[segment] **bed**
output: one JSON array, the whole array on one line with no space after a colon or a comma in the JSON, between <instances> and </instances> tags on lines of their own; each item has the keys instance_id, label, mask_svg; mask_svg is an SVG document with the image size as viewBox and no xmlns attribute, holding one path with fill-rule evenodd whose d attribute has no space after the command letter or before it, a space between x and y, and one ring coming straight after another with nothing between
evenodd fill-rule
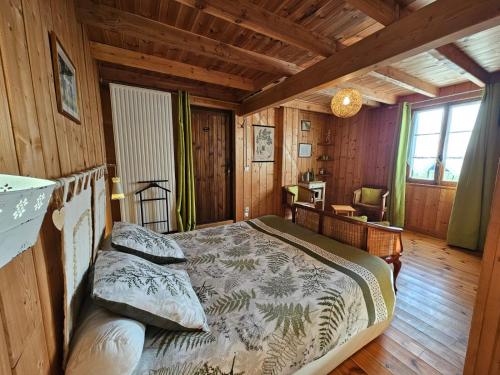
<instances>
[{"instance_id":1,"label":"bed","mask_svg":"<svg viewBox=\"0 0 500 375\"><path fill-rule=\"evenodd\" d=\"M398 263L402 248L400 230L360 222L299 205L293 207L293 223L275 215L223 226L170 235L183 250L188 262L166 266L183 268L188 271L192 284L207 315L210 332L177 332L148 327L143 352L133 374L163 375L242 374L326 374L351 355L383 332L389 325L394 312L395 294L392 269L386 262ZM103 226L90 227L82 232L79 218L91 209L91 199L79 199L87 196L88 190L82 188L79 193L75 188L71 201L64 199L66 212L64 225L63 259L65 278L65 306L64 349L67 354L78 316L77 306L82 304L88 271L92 264L93 234L103 235ZM85 180L85 175L77 175L76 181Z\"/></svg>"},{"instance_id":2,"label":"bed","mask_svg":"<svg viewBox=\"0 0 500 375\"><path fill-rule=\"evenodd\" d=\"M267 216L255 220L171 235L182 248L188 260L187 264L174 266L187 268L196 292L205 309L211 332L174 332L148 327L144 350L135 374L165 375L170 374L326 374L354 352L380 334L389 324L393 314L395 299L391 269L383 260L364 251L334 240L276 216Z\"/></svg>"}]
</instances>

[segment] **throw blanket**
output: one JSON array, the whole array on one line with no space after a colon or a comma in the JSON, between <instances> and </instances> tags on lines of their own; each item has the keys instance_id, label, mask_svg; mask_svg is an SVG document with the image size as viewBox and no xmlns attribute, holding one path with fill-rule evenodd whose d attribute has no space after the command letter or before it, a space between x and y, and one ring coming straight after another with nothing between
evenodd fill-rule
<instances>
[{"instance_id":1,"label":"throw blanket","mask_svg":"<svg viewBox=\"0 0 500 375\"><path fill-rule=\"evenodd\" d=\"M188 260L187 264L171 266L186 268L199 298L206 312L211 332L172 332L152 327L148 328L144 351L136 373L152 375L290 374L342 344L361 331L374 324L389 318L393 311L394 297L389 269L385 263L361 250L344 245L273 216L224 226L171 235L184 251Z\"/></svg>"}]
</instances>

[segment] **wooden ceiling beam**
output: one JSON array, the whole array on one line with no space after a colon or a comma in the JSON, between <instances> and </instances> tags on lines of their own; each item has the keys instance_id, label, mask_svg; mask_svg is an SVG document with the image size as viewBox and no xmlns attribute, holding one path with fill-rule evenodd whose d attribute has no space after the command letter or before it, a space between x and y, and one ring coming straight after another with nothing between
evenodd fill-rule
<instances>
[{"instance_id":1,"label":"wooden ceiling beam","mask_svg":"<svg viewBox=\"0 0 500 375\"><path fill-rule=\"evenodd\" d=\"M451 43L437 48L438 53L450 61L450 63L446 63L440 56L433 51L430 51L431 55L444 63L451 69L459 73L472 82L483 88L490 78L490 74L468 55L464 52L454 43ZM400 18L406 16L412 12L406 9L400 10L398 4L392 5L386 0L347 0L347 2L368 16L385 26L389 25L396 21ZM447 22L454 22L452 20Z\"/></svg>"},{"instance_id":2,"label":"wooden ceiling beam","mask_svg":"<svg viewBox=\"0 0 500 375\"><path fill-rule=\"evenodd\" d=\"M346 0L346 2L366 15L385 26L386 26L396 21L400 18L400 8L398 3L394 1L376 0Z\"/></svg>"},{"instance_id":3,"label":"wooden ceiling beam","mask_svg":"<svg viewBox=\"0 0 500 375\"><path fill-rule=\"evenodd\" d=\"M388 94L380 91L356 84L352 82L348 82L348 83L336 85L336 87L328 88L317 91L323 94L329 95L330 97L336 94L336 92L343 88L354 88L360 92L363 98L363 104L367 104L374 101L376 102L393 105L397 103L397 96L392 94Z\"/></svg>"},{"instance_id":4,"label":"wooden ceiling beam","mask_svg":"<svg viewBox=\"0 0 500 375\"><path fill-rule=\"evenodd\" d=\"M235 102L239 99L236 94L226 88L218 86L213 86L201 83L185 81L180 81L168 76L161 76L145 73L141 73L124 69L118 67L101 65L99 68L100 79L105 82L110 82L127 84L146 88L155 89L172 92L176 92L180 90L188 91L192 95L224 101L231 102Z\"/></svg>"},{"instance_id":5,"label":"wooden ceiling beam","mask_svg":"<svg viewBox=\"0 0 500 375\"><path fill-rule=\"evenodd\" d=\"M437 59L445 63L446 66L463 76L470 81L481 87L483 87L490 81L491 77L490 73L483 68L467 54L455 44L449 44L436 48L437 53L446 58L447 62L443 61L433 50L431 55Z\"/></svg>"},{"instance_id":6,"label":"wooden ceiling beam","mask_svg":"<svg viewBox=\"0 0 500 375\"><path fill-rule=\"evenodd\" d=\"M332 115L331 109L329 105L321 103L316 103L300 99L294 99L294 100L287 102L281 105L284 107L294 108L307 111L316 112Z\"/></svg>"},{"instance_id":7,"label":"wooden ceiling beam","mask_svg":"<svg viewBox=\"0 0 500 375\"><path fill-rule=\"evenodd\" d=\"M336 42L306 28L286 18L282 17L254 4L253 2L246 0L174 0L180 3L199 10L203 12L245 28L284 42L304 49L325 57L329 56L336 51Z\"/></svg>"},{"instance_id":8,"label":"wooden ceiling beam","mask_svg":"<svg viewBox=\"0 0 500 375\"><path fill-rule=\"evenodd\" d=\"M432 3L346 48L338 51L331 56L300 72L271 88L255 95L243 101L241 108L241 114L252 113L261 109L286 102L297 97L301 94L314 91L344 83L350 80L368 73L373 70L443 45L458 39L496 26L500 20L500 8L497 0L462 0L458 3L454 0L438 0Z\"/></svg>"},{"instance_id":9,"label":"wooden ceiling beam","mask_svg":"<svg viewBox=\"0 0 500 375\"><path fill-rule=\"evenodd\" d=\"M254 91L257 89L252 80L238 76L208 69L163 58L159 57L95 42L90 42L91 55L94 59L115 64L176 76L238 89L249 91Z\"/></svg>"},{"instance_id":10,"label":"wooden ceiling beam","mask_svg":"<svg viewBox=\"0 0 500 375\"><path fill-rule=\"evenodd\" d=\"M408 74L405 72L390 66L388 66L376 70L369 73L369 75L379 79L393 84L408 90L430 97L435 97L439 94L439 89L438 87L418 78Z\"/></svg>"},{"instance_id":11,"label":"wooden ceiling beam","mask_svg":"<svg viewBox=\"0 0 500 375\"><path fill-rule=\"evenodd\" d=\"M107 6L86 1L78 2L77 12L79 21L90 26L102 28L107 31L122 33L144 40L161 43L171 47L188 51L195 54L202 55L226 62L269 73L285 75L292 75L301 70L297 65L228 44L156 21L139 15Z\"/></svg>"}]
</instances>

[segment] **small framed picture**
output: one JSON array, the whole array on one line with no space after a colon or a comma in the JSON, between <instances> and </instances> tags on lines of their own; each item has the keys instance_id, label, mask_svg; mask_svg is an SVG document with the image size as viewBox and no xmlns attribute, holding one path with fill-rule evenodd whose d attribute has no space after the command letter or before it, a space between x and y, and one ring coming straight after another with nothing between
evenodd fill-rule
<instances>
[{"instance_id":1,"label":"small framed picture","mask_svg":"<svg viewBox=\"0 0 500 375\"><path fill-rule=\"evenodd\" d=\"M64 49L59 40L54 32L50 32L52 61L54 76L57 104L59 112L80 125L80 114L78 104L78 93L76 71L75 66Z\"/></svg>"},{"instance_id":2,"label":"small framed picture","mask_svg":"<svg viewBox=\"0 0 500 375\"><path fill-rule=\"evenodd\" d=\"M301 120L301 131L310 131L311 129L311 121L309 120Z\"/></svg>"},{"instance_id":3,"label":"small framed picture","mask_svg":"<svg viewBox=\"0 0 500 375\"><path fill-rule=\"evenodd\" d=\"M275 128L271 126L259 125L253 125L254 143L253 162L274 162L274 136Z\"/></svg>"},{"instance_id":4,"label":"small framed picture","mask_svg":"<svg viewBox=\"0 0 500 375\"><path fill-rule=\"evenodd\" d=\"M311 157L312 155L312 144L308 143L299 143L299 147L298 154L299 157L304 158Z\"/></svg>"}]
</instances>

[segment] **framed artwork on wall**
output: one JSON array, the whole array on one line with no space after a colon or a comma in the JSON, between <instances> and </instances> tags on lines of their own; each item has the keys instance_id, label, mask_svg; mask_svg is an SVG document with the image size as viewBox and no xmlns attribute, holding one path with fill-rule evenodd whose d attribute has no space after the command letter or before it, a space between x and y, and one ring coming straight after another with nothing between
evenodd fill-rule
<instances>
[{"instance_id":1,"label":"framed artwork on wall","mask_svg":"<svg viewBox=\"0 0 500 375\"><path fill-rule=\"evenodd\" d=\"M303 158L311 157L312 155L312 144L310 143L299 143L298 157Z\"/></svg>"},{"instance_id":2,"label":"framed artwork on wall","mask_svg":"<svg viewBox=\"0 0 500 375\"><path fill-rule=\"evenodd\" d=\"M301 131L310 131L311 129L311 121L309 120L301 120Z\"/></svg>"},{"instance_id":3,"label":"framed artwork on wall","mask_svg":"<svg viewBox=\"0 0 500 375\"><path fill-rule=\"evenodd\" d=\"M263 125L253 125L254 141L253 162L274 162L274 136L275 128L271 126Z\"/></svg>"},{"instance_id":4,"label":"framed artwork on wall","mask_svg":"<svg viewBox=\"0 0 500 375\"><path fill-rule=\"evenodd\" d=\"M78 105L78 90L76 72L76 68L54 32L50 32L51 47L51 51L53 68L55 87L58 111L80 125L80 113Z\"/></svg>"}]
</instances>

